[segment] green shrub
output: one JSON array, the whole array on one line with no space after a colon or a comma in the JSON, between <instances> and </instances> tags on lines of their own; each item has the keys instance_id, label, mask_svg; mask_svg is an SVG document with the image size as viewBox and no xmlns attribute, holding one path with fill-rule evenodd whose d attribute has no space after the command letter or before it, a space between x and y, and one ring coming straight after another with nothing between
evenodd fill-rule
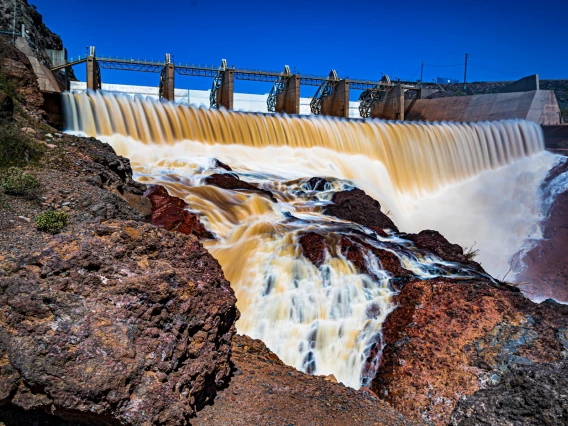
<instances>
[{"instance_id":1,"label":"green shrub","mask_svg":"<svg viewBox=\"0 0 568 426\"><path fill-rule=\"evenodd\" d=\"M12 124L0 126L0 167L19 166L38 160L41 156L44 150L38 144L33 142L27 134L21 132L21 130Z\"/></svg>"},{"instance_id":2,"label":"green shrub","mask_svg":"<svg viewBox=\"0 0 568 426\"><path fill-rule=\"evenodd\" d=\"M20 168L12 167L3 175L2 186L5 193L11 195L35 197L40 187L40 182L33 176L29 174L25 174Z\"/></svg>"},{"instance_id":3,"label":"green shrub","mask_svg":"<svg viewBox=\"0 0 568 426\"><path fill-rule=\"evenodd\" d=\"M49 210L40 214L35 218L34 223L37 229L41 231L47 232L51 234L55 234L61 231L69 222L69 217L68 213L64 212L60 212Z\"/></svg>"}]
</instances>

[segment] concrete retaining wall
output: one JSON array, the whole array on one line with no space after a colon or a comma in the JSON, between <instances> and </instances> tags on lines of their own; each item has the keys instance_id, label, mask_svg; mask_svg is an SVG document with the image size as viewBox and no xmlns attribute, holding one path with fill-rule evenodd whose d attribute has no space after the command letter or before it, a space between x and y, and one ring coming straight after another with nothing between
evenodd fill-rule
<instances>
[{"instance_id":1,"label":"concrete retaining wall","mask_svg":"<svg viewBox=\"0 0 568 426\"><path fill-rule=\"evenodd\" d=\"M545 90L535 90L526 92L503 93L467 96L460 96L432 99L421 99L417 100L405 118L414 121L463 121L467 122L484 121L491 121L507 119L526 119L541 124L560 124L560 110L553 91Z\"/></svg>"}]
</instances>

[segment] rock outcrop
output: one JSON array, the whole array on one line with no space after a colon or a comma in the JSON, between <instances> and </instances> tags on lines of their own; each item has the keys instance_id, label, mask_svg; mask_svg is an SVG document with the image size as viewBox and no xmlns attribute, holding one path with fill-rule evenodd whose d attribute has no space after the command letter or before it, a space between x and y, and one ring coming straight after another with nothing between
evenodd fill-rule
<instances>
[{"instance_id":1,"label":"rock outcrop","mask_svg":"<svg viewBox=\"0 0 568 426\"><path fill-rule=\"evenodd\" d=\"M553 199L550 210L543 224L543 239L537 242L521 259L523 271L517 276L515 280L524 293L533 300L541 301L550 298L561 302L568 303L568 256L567 252L568 240L568 158L563 158L550 172L542 186L546 198Z\"/></svg>"},{"instance_id":2,"label":"rock outcrop","mask_svg":"<svg viewBox=\"0 0 568 426\"><path fill-rule=\"evenodd\" d=\"M398 231L397 227L387 215L381 211L380 203L369 196L362 190L356 188L349 191L341 191L334 194L332 198L332 204L325 208L324 213L341 219L351 221L369 227L374 227L380 229L389 229L394 231Z\"/></svg>"},{"instance_id":3,"label":"rock outcrop","mask_svg":"<svg viewBox=\"0 0 568 426\"><path fill-rule=\"evenodd\" d=\"M503 377L499 383L478 391L472 395L461 398L452 414L449 425L453 426L498 425L522 425L529 426L552 425L568 424L568 396L565 391L568 387L568 363L564 363L525 365L514 365Z\"/></svg>"},{"instance_id":4,"label":"rock outcrop","mask_svg":"<svg viewBox=\"0 0 568 426\"><path fill-rule=\"evenodd\" d=\"M300 426L317 425L341 426L346 425L372 425L376 424L394 426L411 424L387 404L381 401L369 390L356 390L333 382L333 378L307 375L283 364L261 341L238 335L233 338L233 360L235 369L228 388L219 392L214 404L206 407L197 414L196 424L207 425L296 425Z\"/></svg>"},{"instance_id":5,"label":"rock outcrop","mask_svg":"<svg viewBox=\"0 0 568 426\"><path fill-rule=\"evenodd\" d=\"M66 419L104 424L183 424L201 406L214 398L217 388L226 383L230 370L230 347L237 313L234 295L219 266L195 238L172 233L138 222L108 221L101 225L91 226L73 234L67 233L54 237L39 254L2 262L0 317L0 346L1 350L0 403L8 403L27 410L40 408Z\"/></svg>"},{"instance_id":6,"label":"rock outcrop","mask_svg":"<svg viewBox=\"0 0 568 426\"><path fill-rule=\"evenodd\" d=\"M17 97L19 102L35 111L39 110L43 103L43 97L40 92L36 76L34 73L33 68L28 58L11 44L2 36L0 36L0 76L5 82L6 87L13 91L13 93L6 93L12 97Z\"/></svg>"},{"instance_id":7,"label":"rock outcrop","mask_svg":"<svg viewBox=\"0 0 568 426\"><path fill-rule=\"evenodd\" d=\"M201 223L198 215L187 210L188 205L185 201L179 198L169 195L166 189L160 185L153 185L143 194L150 199L152 207L152 223L157 226L161 226L168 230L179 232L186 235L192 234L201 239L213 239L214 235Z\"/></svg>"},{"instance_id":8,"label":"rock outcrop","mask_svg":"<svg viewBox=\"0 0 568 426\"><path fill-rule=\"evenodd\" d=\"M426 252L432 252L442 259L451 262L461 263L462 264L467 265L483 273L484 271L480 264L466 257L462 247L456 244L451 243L437 231L431 230L424 230L417 234L405 234L405 238L411 240L417 248L422 249Z\"/></svg>"},{"instance_id":9,"label":"rock outcrop","mask_svg":"<svg viewBox=\"0 0 568 426\"><path fill-rule=\"evenodd\" d=\"M236 174L232 173L226 173L224 174L216 173L207 177L205 180L207 184L216 186L224 189L231 190L243 190L256 192L264 195L274 202L277 202L277 200L271 192L267 190L260 188L249 183L241 180Z\"/></svg>"},{"instance_id":10,"label":"rock outcrop","mask_svg":"<svg viewBox=\"0 0 568 426\"><path fill-rule=\"evenodd\" d=\"M454 282L450 280L435 279L430 281L416 281L407 283L393 301L397 307L387 318L383 327L384 346L381 364L372 385L373 391L405 416L419 420L426 420L438 425L447 423L460 397L473 394L491 383L500 383L503 377L516 365L536 365L563 361L567 357L568 343L566 332L568 324L568 307L548 302L538 305L528 300L517 289L485 281ZM558 388L549 390L553 395Z\"/></svg>"}]
</instances>

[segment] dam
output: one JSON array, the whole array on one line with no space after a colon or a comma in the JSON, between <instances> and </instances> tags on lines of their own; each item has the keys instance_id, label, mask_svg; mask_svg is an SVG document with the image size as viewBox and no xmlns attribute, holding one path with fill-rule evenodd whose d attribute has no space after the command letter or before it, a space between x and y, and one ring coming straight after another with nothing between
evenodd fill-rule
<instances>
[{"instance_id":1,"label":"dam","mask_svg":"<svg viewBox=\"0 0 568 426\"><path fill-rule=\"evenodd\" d=\"M515 120L481 123L406 123L375 120L355 121L329 117L256 114L193 107L174 103L99 91L64 95L66 131L107 141L119 154L130 158L138 182L164 186L170 194L185 200L215 237L202 242L220 263L236 294L241 317L237 324L238 331L262 340L286 363L311 374L332 375L351 387L368 386L379 362L382 323L393 308L391 301L399 286L376 253L388 251L405 270L419 278L446 277L463 281L484 274L475 269L423 255L395 229L373 230L349 221L335 220L323 213L336 193L360 188L376 200L405 233L438 228L449 240L480 249L479 259L488 273L498 278L507 275L512 261L540 231L539 186L554 162L554 156L545 151L541 128L531 121ZM320 264L313 264L302 254L301 241L308 232L322 237L328 249ZM210 184L213 175L253 182L260 192L225 190ZM350 256L348 246L357 240L369 248L358 267ZM316 190L310 182L312 177L323 178L326 184Z\"/></svg>"}]
</instances>

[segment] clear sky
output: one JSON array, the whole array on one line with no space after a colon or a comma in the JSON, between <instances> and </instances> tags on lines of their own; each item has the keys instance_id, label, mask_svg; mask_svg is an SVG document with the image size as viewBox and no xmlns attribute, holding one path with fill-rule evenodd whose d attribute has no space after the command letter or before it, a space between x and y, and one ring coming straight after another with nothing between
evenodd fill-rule
<instances>
[{"instance_id":1,"label":"clear sky","mask_svg":"<svg viewBox=\"0 0 568 426\"><path fill-rule=\"evenodd\" d=\"M237 68L281 70L285 64L304 74L327 75L331 69L336 69L340 77L379 80L382 72L394 79L413 80L419 79L421 64L424 60L424 82L440 76L463 80L465 52L469 53L468 81L498 81L515 79L537 72L542 79L568 78L568 0L418 1L385 2L361 0L242 0L238 1L224 0L27 0L37 6L49 28L61 36L70 57L86 54L86 46L94 45L98 55L163 60L165 53L174 54L174 62L219 65L223 57ZM159 76L155 74L102 70L103 82L130 84L158 85ZM212 81L206 78L176 76L176 88L209 89ZM236 81L236 92L267 93L271 87L270 83ZM84 65L75 66L77 76L84 80ZM302 87L302 96L310 96L316 89Z\"/></svg>"}]
</instances>

